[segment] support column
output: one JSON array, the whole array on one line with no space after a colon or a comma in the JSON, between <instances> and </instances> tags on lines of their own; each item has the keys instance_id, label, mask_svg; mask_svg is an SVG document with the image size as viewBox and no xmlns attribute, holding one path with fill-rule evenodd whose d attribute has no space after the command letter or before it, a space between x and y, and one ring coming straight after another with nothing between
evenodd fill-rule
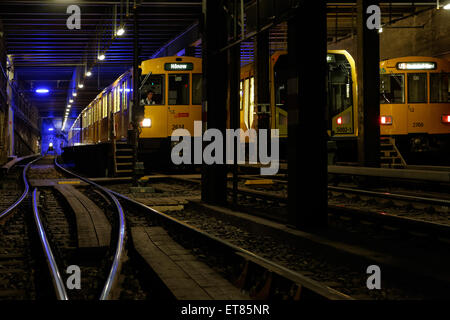
<instances>
[{"instance_id":1,"label":"support column","mask_svg":"<svg viewBox=\"0 0 450 320\"><path fill-rule=\"evenodd\" d=\"M269 29L259 33L256 37L255 55L256 73L257 104L257 109L258 129L270 129L270 94L269 71L270 66L269 39Z\"/></svg>"},{"instance_id":2,"label":"support column","mask_svg":"<svg viewBox=\"0 0 450 320\"><path fill-rule=\"evenodd\" d=\"M237 44L228 50L229 68L229 92L230 128L235 130L240 128L240 59L241 51L240 44ZM234 157L232 166L233 180L233 194L232 199L233 205L237 205L238 199L238 180L237 147L241 140L237 138L233 147L234 151L233 153ZM231 24L231 32L229 32L229 37L236 41L240 33L238 22L240 14L240 1L234 0L233 5L233 12L234 18Z\"/></svg>"},{"instance_id":3,"label":"support column","mask_svg":"<svg viewBox=\"0 0 450 320\"><path fill-rule=\"evenodd\" d=\"M128 138L129 142L133 147L133 185L137 187L136 161L137 163L138 151L139 125L140 118L143 113L140 104L140 93L139 89L140 83L140 78L141 72L139 68L140 63L139 58L139 20L137 8L135 7L133 10L133 26L134 24L133 33L133 101L132 108L130 108L130 117L132 125L132 130L129 134Z\"/></svg>"},{"instance_id":4,"label":"support column","mask_svg":"<svg viewBox=\"0 0 450 320\"><path fill-rule=\"evenodd\" d=\"M227 22L223 0L203 0L203 16L204 20L202 34L203 66L203 130L214 128L220 130L225 138L227 112L226 108L228 80L227 51L218 52L218 50L226 46L227 42ZM223 159L222 164L202 165L202 201L212 204L221 205L225 205L227 198L226 166Z\"/></svg>"},{"instance_id":5,"label":"support column","mask_svg":"<svg viewBox=\"0 0 450 320\"><path fill-rule=\"evenodd\" d=\"M288 91L288 202L289 224L295 227L305 229L327 226L327 152L326 113L326 7L325 1L305 1L296 14L288 23L288 60L289 68ZM314 32L311 32L311 21L314 21Z\"/></svg>"},{"instance_id":6,"label":"support column","mask_svg":"<svg viewBox=\"0 0 450 320\"><path fill-rule=\"evenodd\" d=\"M371 5L376 5L380 2L377 0L357 0L357 62L356 66L357 72L358 92L358 161L361 166L375 167L379 167L380 159L380 126L379 121L380 117L379 90L379 64L380 60L379 47L379 33L377 29L370 30L366 25L367 20L371 14L366 14L367 8Z\"/></svg>"}]
</instances>

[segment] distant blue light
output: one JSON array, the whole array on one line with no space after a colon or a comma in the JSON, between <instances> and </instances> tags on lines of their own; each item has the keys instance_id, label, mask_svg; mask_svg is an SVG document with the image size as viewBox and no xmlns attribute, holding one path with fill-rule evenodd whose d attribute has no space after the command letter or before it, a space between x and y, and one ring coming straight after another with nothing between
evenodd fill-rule
<instances>
[{"instance_id":1,"label":"distant blue light","mask_svg":"<svg viewBox=\"0 0 450 320\"><path fill-rule=\"evenodd\" d=\"M45 88L38 88L37 90L36 88L36 93L42 94L46 94L49 93L49 90Z\"/></svg>"},{"instance_id":2,"label":"distant blue light","mask_svg":"<svg viewBox=\"0 0 450 320\"><path fill-rule=\"evenodd\" d=\"M53 131L55 129L53 128L49 128L48 131Z\"/></svg>"}]
</instances>

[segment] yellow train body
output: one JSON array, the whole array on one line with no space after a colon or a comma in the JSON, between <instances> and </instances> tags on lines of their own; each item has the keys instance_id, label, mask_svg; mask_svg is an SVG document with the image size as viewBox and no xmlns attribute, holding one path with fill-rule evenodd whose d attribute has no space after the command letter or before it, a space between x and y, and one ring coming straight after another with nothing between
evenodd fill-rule
<instances>
[{"instance_id":1,"label":"yellow train body","mask_svg":"<svg viewBox=\"0 0 450 320\"><path fill-rule=\"evenodd\" d=\"M159 58L143 61L141 65L142 73L141 80L142 86L141 105L144 109L144 120L141 124L141 132L139 136L145 149L145 140L157 140L156 148L164 139L166 143L175 129L182 128L188 130L190 134L194 135L194 121L202 118L201 98L202 72L202 59L193 57L180 57L176 56ZM132 103L133 83L131 70L123 74L112 84L106 88L82 111L69 131L69 145L80 145L100 143L120 139L126 139L130 121L130 107ZM153 91L153 98L151 102L145 100L149 91Z\"/></svg>"}]
</instances>

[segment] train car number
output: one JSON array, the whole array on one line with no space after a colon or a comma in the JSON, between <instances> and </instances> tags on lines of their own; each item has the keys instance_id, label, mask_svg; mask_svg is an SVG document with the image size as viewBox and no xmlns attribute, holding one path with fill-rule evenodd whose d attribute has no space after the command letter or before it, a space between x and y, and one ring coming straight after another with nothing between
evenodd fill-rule
<instances>
[{"instance_id":1,"label":"train car number","mask_svg":"<svg viewBox=\"0 0 450 320\"><path fill-rule=\"evenodd\" d=\"M172 131L176 130L177 129L184 129L184 124L173 124L172 127Z\"/></svg>"},{"instance_id":2,"label":"train car number","mask_svg":"<svg viewBox=\"0 0 450 320\"><path fill-rule=\"evenodd\" d=\"M336 131L339 133L349 133L351 132L351 128L347 127L340 127L336 128Z\"/></svg>"},{"instance_id":3,"label":"train car number","mask_svg":"<svg viewBox=\"0 0 450 320\"><path fill-rule=\"evenodd\" d=\"M422 122L413 122L413 127L424 127L424 123Z\"/></svg>"}]
</instances>

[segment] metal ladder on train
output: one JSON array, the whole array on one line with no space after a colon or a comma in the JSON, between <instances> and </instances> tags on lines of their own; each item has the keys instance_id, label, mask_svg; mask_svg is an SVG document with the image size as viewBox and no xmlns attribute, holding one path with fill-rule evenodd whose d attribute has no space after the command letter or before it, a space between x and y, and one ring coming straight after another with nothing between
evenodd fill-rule
<instances>
[{"instance_id":1,"label":"metal ladder on train","mask_svg":"<svg viewBox=\"0 0 450 320\"><path fill-rule=\"evenodd\" d=\"M133 147L126 142L118 140L115 140L113 144L114 160L114 174L117 175L129 174L133 173Z\"/></svg>"},{"instance_id":2,"label":"metal ladder on train","mask_svg":"<svg viewBox=\"0 0 450 320\"><path fill-rule=\"evenodd\" d=\"M404 159L400 153L395 143L395 139L391 137L380 137L380 166L383 168L406 168L407 165Z\"/></svg>"}]
</instances>

